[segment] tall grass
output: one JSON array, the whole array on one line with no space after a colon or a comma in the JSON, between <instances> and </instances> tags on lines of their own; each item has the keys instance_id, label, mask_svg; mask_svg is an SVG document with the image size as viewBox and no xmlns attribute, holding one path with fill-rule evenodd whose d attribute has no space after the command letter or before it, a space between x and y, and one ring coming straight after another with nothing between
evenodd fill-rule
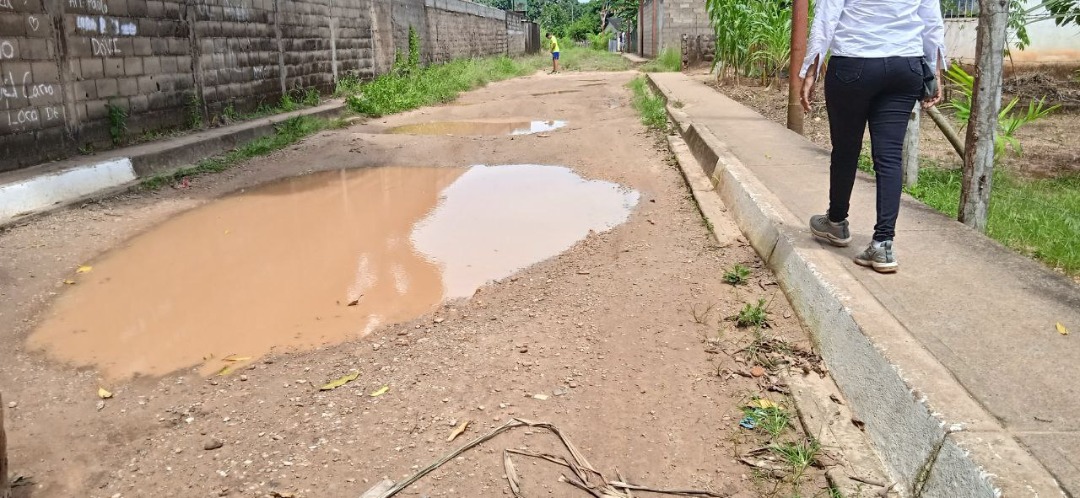
<instances>
[{"instance_id":1,"label":"tall grass","mask_svg":"<svg viewBox=\"0 0 1080 498\"><path fill-rule=\"evenodd\" d=\"M679 72L682 68L682 60L680 52L674 49L669 48L663 50L657 58L646 63L640 68L646 72Z\"/></svg>"},{"instance_id":2,"label":"tall grass","mask_svg":"<svg viewBox=\"0 0 1080 498\"><path fill-rule=\"evenodd\" d=\"M760 78L764 83L771 78L778 81L782 71L786 68L790 60L791 14L790 4L769 0L706 0L706 6L709 17L716 34L716 57L713 63L719 67L721 75L733 75L737 82L740 76Z\"/></svg>"},{"instance_id":3,"label":"tall grass","mask_svg":"<svg viewBox=\"0 0 1080 498\"><path fill-rule=\"evenodd\" d=\"M479 59L459 59L447 63L421 67L405 72L394 72L381 76L370 82L359 85L355 88L344 90L355 92L347 97L347 103L353 111L370 116L382 116L433 104L448 102L456 98L460 93L492 82L533 73L545 63L540 56L516 60L505 56Z\"/></svg>"},{"instance_id":4,"label":"tall grass","mask_svg":"<svg viewBox=\"0 0 1080 498\"><path fill-rule=\"evenodd\" d=\"M619 54L602 50L597 50L569 45L561 47L560 62L561 69L572 71L626 71L632 68L631 62Z\"/></svg>"},{"instance_id":5,"label":"tall grass","mask_svg":"<svg viewBox=\"0 0 1080 498\"><path fill-rule=\"evenodd\" d=\"M667 117L665 103L662 97L655 95L649 88L643 77L637 77L629 82L628 86L631 90L633 94L633 107L641 114L642 123L648 127L656 130L665 131L667 127Z\"/></svg>"}]
</instances>

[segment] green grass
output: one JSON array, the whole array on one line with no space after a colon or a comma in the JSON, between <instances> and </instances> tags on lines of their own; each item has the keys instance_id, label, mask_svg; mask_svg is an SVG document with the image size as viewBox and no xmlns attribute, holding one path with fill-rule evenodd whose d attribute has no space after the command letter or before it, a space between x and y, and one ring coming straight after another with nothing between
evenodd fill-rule
<instances>
[{"instance_id":1,"label":"green grass","mask_svg":"<svg viewBox=\"0 0 1080 498\"><path fill-rule=\"evenodd\" d=\"M667 115L664 101L662 97L653 94L646 83L644 77L638 77L630 81L628 85L633 94L633 107L641 114L642 123L648 127L656 130L665 131L667 127Z\"/></svg>"},{"instance_id":2,"label":"green grass","mask_svg":"<svg viewBox=\"0 0 1080 498\"><path fill-rule=\"evenodd\" d=\"M723 277L723 281L732 285L738 285L745 284L751 272L749 268L741 264L735 264L732 269L724 273Z\"/></svg>"},{"instance_id":3,"label":"green grass","mask_svg":"<svg viewBox=\"0 0 1080 498\"><path fill-rule=\"evenodd\" d=\"M202 160L194 166L182 169L167 175L154 176L143 181L142 186L148 189L157 189L180 180L185 177L191 177L206 173L221 172L243 160L267 154L295 143L307 136L322 130L342 127L345 121L337 119L333 120L304 116L298 116L282 122L278 125L274 134L254 140L227 153Z\"/></svg>"},{"instance_id":4,"label":"green grass","mask_svg":"<svg viewBox=\"0 0 1080 498\"><path fill-rule=\"evenodd\" d=\"M1074 174L1057 178L1027 179L997 168L994 173L989 211L987 235L1012 249L1039 260L1072 276L1080 275L1080 231L1080 175ZM920 169L918 184L904 190L929 206L955 219L958 213L963 172L958 169L944 169L926 160ZM860 159L860 169L873 174L870 158L864 155Z\"/></svg>"},{"instance_id":5,"label":"green grass","mask_svg":"<svg viewBox=\"0 0 1080 498\"><path fill-rule=\"evenodd\" d=\"M792 480L796 484L801 478L809 467L813 465L820 450L820 444L815 440L804 440L793 443L775 444L771 446L771 450L783 459L787 464L791 466L793 474Z\"/></svg>"},{"instance_id":6,"label":"green grass","mask_svg":"<svg viewBox=\"0 0 1080 498\"><path fill-rule=\"evenodd\" d=\"M659 57L644 64L640 69L646 72L677 72L681 71L682 62L681 55L678 51L669 48L662 51Z\"/></svg>"},{"instance_id":7,"label":"green grass","mask_svg":"<svg viewBox=\"0 0 1080 498\"><path fill-rule=\"evenodd\" d=\"M491 58L459 59L447 63L420 67L407 71L392 72L365 83L355 82L351 88L339 86L338 92L351 93L347 99L349 107L360 114L377 117L405 111L424 106L452 101L462 92L482 86L488 83L533 73L545 63L540 56L517 59L501 56Z\"/></svg>"},{"instance_id":8,"label":"green grass","mask_svg":"<svg viewBox=\"0 0 1080 498\"><path fill-rule=\"evenodd\" d=\"M573 46L561 47L560 58L560 69L568 71L626 71L632 69L632 65L629 60L616 53Z\"/></svg>"}]
</instances>

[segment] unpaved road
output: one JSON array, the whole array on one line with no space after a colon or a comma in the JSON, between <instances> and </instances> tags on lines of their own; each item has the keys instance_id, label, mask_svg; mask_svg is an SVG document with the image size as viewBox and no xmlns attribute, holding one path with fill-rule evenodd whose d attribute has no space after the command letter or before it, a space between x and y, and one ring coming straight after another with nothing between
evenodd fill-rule
<instances>
[{"instance_id":1,"label":"unpaved road","mask_svg":"<svg viewBox=\"0 0 1080 498\"><path fill-rule=\"evenodd\" d=\"M292 148L218 174L193 179L188 187L134 193L50 214L0 232L0 384L5 406L12 472L33 477L34 485L16 489L16 497L271 496L273 492L308 497L357 497L383 477L397 480L512 417L551 422L560 427L598 469L613 477L616 468L629 481L669 488L705 488L733 496L771 495L775 487L735 460L737 453L761 445L761 439L738 427L742 406L771 380L717 374L718 370L751 370L717 349L733 352L749 343L753 334L726 320L747 302L770 299L768 333L805 349L809 342L776 284L747 245L719 248L710 236L664 146L640 124L624 85L634 73L570 73L553 76L541 74L495 84L467 94L454 104L424 109L320 134ZM482 288L472 298L446 303L415 319L378 328L368 336L310 350L278 351L226 376L205 376L194 369L113 382L93 367L67 365L28 347L27 338L46 316L75 269L175 215L242 188L318 170L388 166L462 167L475 164L540 164L568 166L584 177L619 183L640 192L640 200L626 223L585 239L566 252ZM518 429L462 455L403 492L400 496L509 496L501 461L503 447L558 453L557 439L543 432ZM566 119L565 129L529 136L435 136L382 134L387 127L433 121L493 119ZM559 468L518 458L517 466L525 496L584 496L581 491L558 481ZM754 269L747 286L722 284L720 276L738 262ZM317 387L352 370L361 372L356 382L322 393ZM824 484L816 469L802 487L802 496L821 495ZM452 443L446 441L454 425L471 419L467 433ZM97 389L103 384L116 395L99 411ZM159 263L168 266L173 258L164 250ZM377 398L369 395L384 385L390 390ZM139 358L138 349L114 353ZM221 448L203 449L215 439Z\"/></svg>"}]
</instances>

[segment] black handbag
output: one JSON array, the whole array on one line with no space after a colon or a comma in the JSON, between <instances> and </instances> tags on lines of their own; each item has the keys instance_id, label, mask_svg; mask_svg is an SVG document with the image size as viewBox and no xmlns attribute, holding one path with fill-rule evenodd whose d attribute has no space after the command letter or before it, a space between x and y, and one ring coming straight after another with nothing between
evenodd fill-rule
<instances>
[{"instance_id":1,"label":"black handbag","mask_svg":"<svg viewBox=\"0 0 1080 498\"><path fill-rule=\"evenodd\" d=\"M924 57L920 59L923 75L923 81L922 98L930 98L936 96L938 89L938 83L935 72Z\"/></svg>"}]
</instances>

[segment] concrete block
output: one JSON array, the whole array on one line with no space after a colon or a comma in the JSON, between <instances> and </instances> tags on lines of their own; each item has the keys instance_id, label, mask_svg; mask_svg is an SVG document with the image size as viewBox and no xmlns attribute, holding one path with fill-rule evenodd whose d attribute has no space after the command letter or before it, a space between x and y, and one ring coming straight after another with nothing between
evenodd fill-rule
<instances>
[{"instance_id":1,"label":"concrete block","mask_svg":"<svg viewBox=\"0 0 1080 498\"><path fill-rule=\"evenodd\" d=\"M114 188L136 179L135 172L130 159L121 158L79 167L53 174L35 177L19 182L0 186L0 223L6 222L19 215L49 208L55 204L74 200L108 188Z\"/></svg>"}]
</instances>

